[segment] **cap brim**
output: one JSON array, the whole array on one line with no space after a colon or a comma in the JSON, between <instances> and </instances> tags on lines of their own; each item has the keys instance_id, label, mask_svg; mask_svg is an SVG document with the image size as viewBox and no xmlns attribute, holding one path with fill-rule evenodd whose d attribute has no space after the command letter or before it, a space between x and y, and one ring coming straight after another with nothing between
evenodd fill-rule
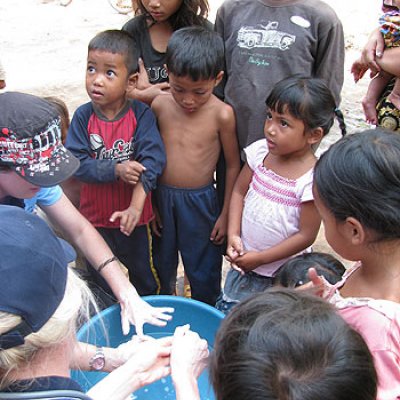
<instances>
[{"instance_id":1,"label":"cap brim","mask_svg":"<svg viewBox=\"0 0 400 400\"><path fill-rule=\"evenodd\" d=\"M43 165L34 164L29 166L20 166L15 168L16 173L24 179L34 185L41 187L50 187L61 183L73 175L79 167L80 163L78 159L68 150L62 146L62 148L58 150L57 156L49 159L47 163Z\"/></svg>"}]
</instances>

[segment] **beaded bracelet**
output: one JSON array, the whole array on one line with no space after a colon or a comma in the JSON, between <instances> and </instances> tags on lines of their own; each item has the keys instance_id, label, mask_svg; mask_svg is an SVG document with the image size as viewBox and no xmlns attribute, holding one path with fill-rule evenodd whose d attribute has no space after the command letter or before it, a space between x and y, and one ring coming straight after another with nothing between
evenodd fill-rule
<instances>
[{"instance_id":1,"label":"beaded bracelet","mask_svg":"<svg viewBox=\"0 0 400 400\"><path fill-rule=\"evenodd\" d=\"M100 273L106 266L114 261L116 261L119 259L115 256L112 257L108 259L98 266L97 271L98 272Z\"/></svg>"}]
</instances>

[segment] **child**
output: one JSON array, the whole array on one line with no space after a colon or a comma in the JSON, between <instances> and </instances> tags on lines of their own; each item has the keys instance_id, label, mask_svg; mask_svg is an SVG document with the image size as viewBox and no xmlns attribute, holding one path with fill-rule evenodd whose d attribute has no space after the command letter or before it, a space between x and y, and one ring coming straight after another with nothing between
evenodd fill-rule
<instances>
[{"instance_id":1,"label":"child","mask_svg":"<svg viewBox=\"0 0 400 400\"><path fill-rule=\"evenodd\" d=\"M151 104L152 100L159 94L165 93L165 90L169 88L168 82L168 73L165 67L166 53L167 44L173 32L181 28L191 26L202 26L210 30L214 29L212 25L207 19L209 6L207 0L138 0L138 7L137 16L127 22L122 29L130 33L134 40L140 57L139 64L139 79L137 87L130 93L133 97Z\"/></svg>"},{"instance_id":2,"label":"child","mask_svg":"<svg viewBox=\"0 0 400 400\"><path fill-rule=\"evenodd\" d=\"M337 108L332 94L322 80L307 78L287 78L276 85L267 99L267 116L264 129L265 138L254 143L245 149L247 160L234 186L229 211L227 258L233 264L227 275L223 292L216 306L225 313L235 304L252 294L262 291L272 285L274 276L281 266L291 257L301 252L308 251L315 240L320 224L320 218L314 205L311 191L314 167L316 160L313 149L329 131L334 121L335 113L341 121L342 131L344 135L343 115Z\"/></svg>"},{"instance_id":3,"label":"child","mask_svg":"<svg viewBox=\"0 0 400 400\"><path fill-rule=\"evenodd\" d=\"M360 262L345 273L343 280L333 287L338 289L331 299L347 322L363 336L373 356L378 375L378 400L400 398L400 285L400 216L399 212L400 196L400 137L395 133L378 128L357 133L341 140L322 155L315 168L314 183L313 189L315 201L325 227L325 235L328 242L336 252L346 259ZM330 297L329 291L325 296Z\"/></svg>"},{"instance_id":4,"label":"child","mask_svg":"<svg viewBox=\"0 0 400 400\"><path fill-rule=\"evenodd\" d=\"M301 291L285 289L274 289L251 297L234 308L231 314L224 319L217 334L210 364L210 374L217 400L267 399L272 400L292 399L301 400L319 399L330 400L375 400L377 379L372 357L362 337L347 325L329 304Z\"/></svg>"},{"instance_id":5,"label":"child","mask_svg":"<svg viewBox=\"0 0 400 400\"><path fill-rule=\"evenodd\" d=\"M86 89L92 101L78 108L73 117L67 138L67 146L80 160L80 167L75 176L83 182L81 193L80 210L97 229L129 271L129 278L141 295L154 294L158 292L158 281L152 262L149 224L153 217L150 195L165 164L165 152L153 113L145 104L127 99L126 91L137 84L137 59L133 42L128 33L119 30L103 31L95 36L89 44L86 78ZM107 290L107 285L100 278L91 268L95 281Z\"/></svg>"},{"instance_id":6,"label":"child","mask_svg":"<svg viewBox=\"0 0 400 400\"><path fill-rule=\"evenodd\" d=\"M382 7L384 14L379 18L380 27L380 31L383 37L386 49L388 49L400 46L400 0L385 0ZM367 122L374 125L378 124L376 107L379 98L385 88L393 77L392 74L381 69L374 77L369 84L366 96L362 99L362 104ZM368 69L367 65L363 63L361 58L353 63L351 71L354 77L355 82L359 81ZM387 99L397 108L400 109L400 80L396 78L393 88Z\"/></svg>"},{"instance_id":7,"label":"child","mask_svg":"<svg viewBox=\"0 0 400 400\"><path fill-rule=\"evenodd\" d=\"M225 85L221 85L225 101L234 108L237 120L237 130L239 145L241 150L255 141L262 138L265 115L264 101L276 83L285 78L296 75L307 76L323 79L332 92L338 106L340 99L340 94L343 83L344 71L344 40L343 27L334 10L321 0L264 0L260 1L250 0L227 0L222 4L217 13L215 25L216 30L223 38L225 46L225 58L226 66Z\"/></svg>"},{"instance_id":8,"label":"child","mask_svg":"<svg viewBox=\"0 0 400 400\"><path fill-rule=\"evenodd\" d=\"M159 181L156 193L157 206L161 219L162 235L155 239L154 246L161 286L161 293L171 294L175 286L179 250L191 286L192 298L214 305L220 289L222 258L221 245L225 236L229 201L234 181L239 171L239 162L238 149L235 134L235 120L232 108L222 102L213 95L213 90L223 77L223 43L218 34L200 27L182 28L173 34L168 45L166 65L168 70L172 94L157 97L153 102L152 107L157 117L161 134L166 148L167 158L167 165ZM222 210L219 210L213 180L215 167L222 148L226 161L226 183L225 200ZM159 233L156 225L155 232Z\"/></svg>"},{"instance_id":9,"label":"child","mask_svg":"<svg viewBox=\"0 0 400 400\"><path fill-rule=\"evenodd\" d=\"M314 268L319 276L323 276L329 283L334 284L340 281L345 271L345 266L337 259L328 253L313 252L309 253L304 253L290 259L282 265L275 277L274 285L293 288L304 285L305 283L309 282L308 272L310 268Z\"/></svg>"}]
</instances>

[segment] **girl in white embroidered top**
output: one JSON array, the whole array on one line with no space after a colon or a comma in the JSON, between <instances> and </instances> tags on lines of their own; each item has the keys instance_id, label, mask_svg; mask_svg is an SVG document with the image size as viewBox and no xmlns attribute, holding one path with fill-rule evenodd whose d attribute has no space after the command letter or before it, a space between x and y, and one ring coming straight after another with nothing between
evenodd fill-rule
<instances>
[{"instance_id":1,"label":"girl in white embroidered top","mask_svg":"<svg viewBox=\"0 0 400 400\"><path fill-rule=\"evenodd\" d=\"M337 108L332 94L324 82L318 79L294 77L280 81L273 89L266 102L267 108L267 115L264 128L265 138L255 142L245 149L247 160L234 186L229 210L227 255L232 267L228 273L223 291L217 302L217 308L224 312L228 312L232 306L250 295L264 290L273 285L273 277L287 259L302 252L309 250L317 235L320 224L320 217L314 205L312 193L313 168L317 160L313 150L329 131L337 115L344 136L345 128L342 114Z\"/></svg>"}]
</instances>

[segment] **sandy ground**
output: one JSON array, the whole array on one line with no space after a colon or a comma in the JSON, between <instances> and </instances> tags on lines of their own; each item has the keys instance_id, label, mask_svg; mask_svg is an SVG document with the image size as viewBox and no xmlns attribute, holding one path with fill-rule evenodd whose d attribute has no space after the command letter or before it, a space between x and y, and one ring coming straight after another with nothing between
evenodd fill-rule
<instances>
[{"instance_id":1,"label":"sandy ground","mask_svg":"<svg viewBox=\"0 0 400 400\"><path fill-rule=\"evenodd\" d=\"M76 107L88 100L84 86L84 80L87 46L90 39L98 32L105 29L119 28L132 16L119 14L109 5L107 0L75 0L67 7L60 6L60 0L0 0L0 58L7 72L7 90L23 91L38 95L57 95L66 102L72 115ZM350 67L366 40L369 32L376 26L381 0L326 0L335 10L343 22L346 38L346 51L345 82L343 90L341 107L345 115L348 127L350 132L366 126L359 101L365 92L368 82L367 78L355 86L350 73ZM325 149L340 136L336 126L321 145L321 150ZM322 229L315 245L316 250L333 252L325 242ZM211 8L210 21L214 21L215 13L222 0L209 0Z\"/></svg>"}]
</instances>

